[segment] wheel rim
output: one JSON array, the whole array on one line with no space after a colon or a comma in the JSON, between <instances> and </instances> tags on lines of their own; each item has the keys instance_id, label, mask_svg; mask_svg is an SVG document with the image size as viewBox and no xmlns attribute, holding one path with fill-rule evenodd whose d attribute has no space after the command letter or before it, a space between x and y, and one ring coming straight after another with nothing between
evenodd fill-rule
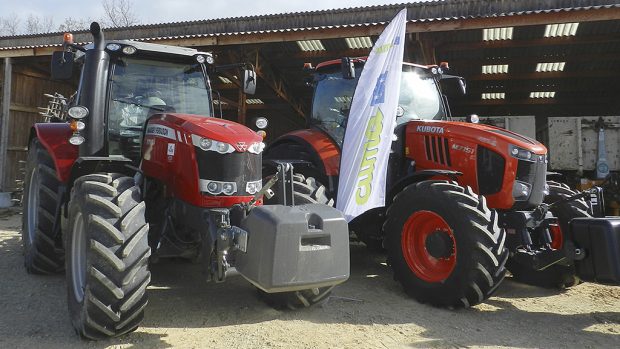
<instances>
[{"instance_id":1,"label":"wheel rim","mask_svg":"<svg viewBox=\"0 0 620 349\"><path fill-rule=\"evenodd\" d=\"M27 214L28 230L27 232L30 243L34 243L33 242L35 238L36 224L38 216L39 198L39 184L37 178L37 169L35 168L32 172L30 176L28 188Z\"/></svg>"},{"instance_id":2,"label":"wheel rim","mask_svg":"<svg viewBox=\"0 0 620 349\"><path fill-rule=\"evenodd\" d=\"M71 270L74 295L77 302L81 302L84 298L84 294L86 275L86 234L84 231L84 221L81 213L77 213L72 229L71 254Z\"/></svg>"},{"instance_id":3,"label":"wheel rim","mask_svg":"<svg viewBox=\"0 0 620 349\"><path fill-rule=\"evenodd\" d=\"M440 282L448 278L454 269L456 262L456 244L453 232L450 227L442 217L435 213L430 211L419 211L410 216L403 227L401 243L403 255L406 262L410 269L421 279L428 282ZM439 236L450 245L451 250L445 256L437 258L429 252L429 240L434 239Z\"/></svg>"}]
</instances>

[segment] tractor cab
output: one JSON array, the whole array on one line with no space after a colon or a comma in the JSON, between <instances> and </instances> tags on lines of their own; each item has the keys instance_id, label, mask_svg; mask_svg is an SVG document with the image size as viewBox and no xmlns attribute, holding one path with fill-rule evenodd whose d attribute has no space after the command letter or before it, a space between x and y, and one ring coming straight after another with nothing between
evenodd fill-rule
<instances>
[{"instance_id":1,"label":"tractor cab","mask_svg":"<svg viewBox=\"0 0 620 349\"><path fill-rule=\"evenodd\" d=\"M156 114L167 113L178 113L214 117L213 104L209 75L216 71L212 54L187 48L153 44L126 40L95 40L94 44L80 46L73 44L71 35L65 35L64 51L54 53L52 61L52 75L55 80L73 79L73 73L79 71L79 86L75 98L70 104L80 108L71 108L69 115L73 120L73 134L70 139L71 144L78 145L82 156L122 156L137 162L140 156L143 126L148 118ZM252 86L253 80L243 86Z\"/></svg>"},{"instance_id":2,"label":"tractor cab","mask_svg":"<svg viewBox=\"0 0 620 349\"><path fill-rule=\"evenodd\" d=\"M352 66L350 71L340 68L347 65L338 60L322 63L317 66L314 75L314 95L311 115L309 119L310 126L318 127L328 134L341 147L345 131L353 96L366 59L350 59ZM397 125L403 124L411 120L446 120L449 116L449 109L446 101L443 97L439 81L442 77L442 68L435 66L426 66L409 63L404 63L401 77L399 103L397 110Z\"/></svg>"}]
</instances>

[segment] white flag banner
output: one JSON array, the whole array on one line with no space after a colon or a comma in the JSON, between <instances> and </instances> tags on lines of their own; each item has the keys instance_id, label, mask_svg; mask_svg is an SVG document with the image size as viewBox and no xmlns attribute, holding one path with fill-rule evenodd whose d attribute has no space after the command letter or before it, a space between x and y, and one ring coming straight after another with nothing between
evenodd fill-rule
<instances>
[{"instance_id":1,"label":"white flag banner","mask_svg":"<svg viewBox=\"0 0 620 349\"><path fill-rule=\"evenodd\" d=\"M404 9L399 12L385 29L374 46L362 71L353 97L342 149L337 200L337 208L342 211L349 222L367 210L385 205L386 177L399 97L405 39L406 19L407 11Z\"/></svg>"}]
</instances>

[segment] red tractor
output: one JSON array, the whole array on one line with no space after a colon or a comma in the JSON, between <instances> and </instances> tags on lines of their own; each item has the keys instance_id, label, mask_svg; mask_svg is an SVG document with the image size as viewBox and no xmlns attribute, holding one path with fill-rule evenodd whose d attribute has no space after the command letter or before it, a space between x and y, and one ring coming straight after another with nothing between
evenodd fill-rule
<instances>
[{"instance_id":1,"label":"red tractor","mask_svg":"<svg viewBox=\"0 0 620 349\"><path fill-rule=\"evenodd\" d=\"M350 222L350 230L366 245L387 249L388 262L407 293L422 302L451 307L468 306L481 302L493 293L505 276L506 266L517 279L533 284L570 286L578 281L578 276L588 280L618 284L620 280L620 241L615 220L577 221L572 230L568 225L572 218L590 217L592 209L584 199L590 193L578 194L559 183L547 181L547 149L537 141L500 128L485 125L450 121L450 110L439 81L466 92L463 78L445 74L446 66L427 66L405 63L403 67L396 125L388 167L386 206L369 211ZM279 138L267 148L265 158L294 161L298 173L296 186L319 202L332 203L336 199L341 150L353 95L366 58L344 58L322 63L313 69L314 96L307 129L291 132ZM596 223L606 227L594 232ZM313 178L307 181L303 175Z\"/></svg>"},{"instance_id":2,"label":"red tractor","mask_svg":"<svg viewBox=\"0 0 620 349\"><path fill-rule=\"evenodd\" d=\"M282 193L290 189L292 170L290 164L277 163L277 176L263 187L262 137L244 126L215 117L210 79L218 70L211 54L191 49L120 40L105 41L99 24L93 23L90 28L94 43L86 46L75 45L67 34L63 52L55 52L52 58L52 79L68 79L79 69L80 77L77 93L65 112L66 121L37 124L32 129L27 165L22 236L27 271L33 273L56 273L66 269L69 310L73 325L81 336L92 339L113 337L135 330L141 322L147 302L147 288L150 281L149 260L165 257L183 257L204 263L208 280L220 282L235 269L277 306L304 307L325 300L333 286L346 280L349 274L348 235L346 222L338 211L328 206L316 204L292 206L292 197L283 205L262 205L262 197L275 182ZM249 94L255 88L254 69L244 69L244 84Z\"/></svg>"}]
</instances>

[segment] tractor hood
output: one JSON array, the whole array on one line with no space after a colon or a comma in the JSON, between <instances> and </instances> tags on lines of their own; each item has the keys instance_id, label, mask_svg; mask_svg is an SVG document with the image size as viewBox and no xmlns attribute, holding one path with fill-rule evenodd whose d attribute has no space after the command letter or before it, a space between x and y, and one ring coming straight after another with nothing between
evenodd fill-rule
<instances>
[{"instance_id":1,"label":"tractor hood","mask_svg":"<svg viewBox=\"0 0 620 349\"><path fill-rule=\"evenodd\" d=\"M191 143L191 136L193 135L230 144L238 151L243 152L247 150L247 145L262 141L262 137L252 130L240 124L223 119L187 114L168 113L157 115L151 118L148 125L163 124L163 125L170 124L175 125L175 129L181 129L184 133L178 131L176 136L181 137L180 141L184 141L186 136Z\"/></svg>"},{"instance_id":2,"label":"tractor hood","mask_svg":"<svg viewBox=\"0 0 620 349\"><path fill-rule=\"evenodd\" d=\"M494 148L506 143L511 144L530 151L539 155L545 155L547 151L546 147L541 143L528 137L494 126L482 124L476 124L464 122L428 121L416 120L408 123L408 128L409 132L438 135L454 139L459 139L471 141L473 143L484 145Z\"/></svg>"}]
</instances>

